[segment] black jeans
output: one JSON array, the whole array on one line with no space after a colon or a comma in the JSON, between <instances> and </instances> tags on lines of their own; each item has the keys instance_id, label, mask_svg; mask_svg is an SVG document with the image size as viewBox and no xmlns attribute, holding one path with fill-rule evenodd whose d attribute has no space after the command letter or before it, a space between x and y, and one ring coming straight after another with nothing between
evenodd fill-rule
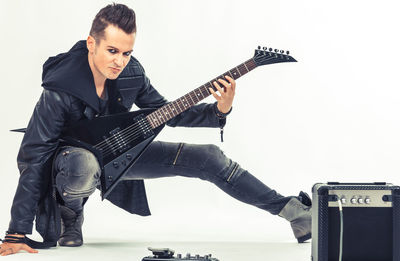
<instances>
[{"instance_id":1,"label":"black jeans","mask_svg":"<svg viewBox=\"0 0 400 261\"><path fill-rule=\"evenodd\" d=\"M198 145L192 144L163 142L157 141L152 143L124 177L124 179L146 179L179 176L198 178L211 182L231 196L241 201L265 210L273 214L278 214L285 205L292 197L284 197L264 184L229 158L215 145ZM63 147L57 156L55 161L56 181L57 189L64 201L66 206L79 213L82 209L83 200L91 195L99 184L100 168L95 156L87 150L75 147Z\"/></svg>"}]
</instances>

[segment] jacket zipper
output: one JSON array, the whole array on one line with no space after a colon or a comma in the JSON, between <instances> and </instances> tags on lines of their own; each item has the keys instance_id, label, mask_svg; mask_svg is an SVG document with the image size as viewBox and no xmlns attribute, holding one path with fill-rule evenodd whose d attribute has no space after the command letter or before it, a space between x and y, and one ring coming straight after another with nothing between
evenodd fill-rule
<instances>
[{"instance_id":1,"label":"jacket zipper","mask_svg":"<svg viewBox=\"0 0 400 261\"><path fill-rule=\"evenodd\" d=\"M229 176L227 180L227 182L229 182L231 178L236 171L239 165L240 164L236 164L235 168L233 169Z\"/></svg>"},{"instance_id":2,"label":"jacket zipper","mask_svg":"<svg viewBox=\"0 0 400 261\"><path fill-rule=\"evenodd\" d=\"M173 165L175 165L180 154L181 150L183 146L183 142L182 144L181 142L177 152L175 159L173 163Z\"/></svg>"}]
</instances>

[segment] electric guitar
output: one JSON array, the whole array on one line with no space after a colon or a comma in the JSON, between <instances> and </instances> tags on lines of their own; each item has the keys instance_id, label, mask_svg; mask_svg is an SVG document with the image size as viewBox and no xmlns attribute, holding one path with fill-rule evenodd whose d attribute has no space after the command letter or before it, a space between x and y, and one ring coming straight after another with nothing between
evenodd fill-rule
<instances>
[{"instance_id":1,"label":"electric guitar","mask_svg":"<svg viewBox=\"0 0 400 261\"><path fill-rule=\"evenodd\" d=\"M71 126L63 132L62 139L66 142L74 146L84 147L92 152L97 158L102 169L101 182L102 199L106 198L127 171L134 163L163 128L166 122L211 95L209 88L217 89L211 84L219 78L225 79L225 75L232 77L235 80L259 66L264 65L287 62L297 62L294 58L289 56L289 52L258 47L255 51L254 56L250 59L217 77L179 98L157 109L147 109L99 117L89 120L82 120Z\"/></svg>"}]
</instances>

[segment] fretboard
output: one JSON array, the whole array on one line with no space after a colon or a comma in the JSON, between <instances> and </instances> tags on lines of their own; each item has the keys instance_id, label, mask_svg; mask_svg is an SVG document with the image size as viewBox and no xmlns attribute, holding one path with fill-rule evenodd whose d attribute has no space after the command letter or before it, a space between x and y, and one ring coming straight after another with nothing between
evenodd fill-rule
<instances>
[{"instance_id":1,"label":"fretboard","mask_svg":"<svg viewBox=\"0 0 400 261\"><path fill-rule=\"evenodd\" d=\"M220 79L224 79L226 80L225 76L229 76L235 80L257 67L257 66L253 58L237 66L215 78L206 83L192 91L179 98L174 101L167 104L148 115L146 117L150 124L153 129L165 123L169 120L180 114L201 101L211 95L209 88L212 88L215 92L217 90L212 83Z\"/></svg>"}]
</instances>

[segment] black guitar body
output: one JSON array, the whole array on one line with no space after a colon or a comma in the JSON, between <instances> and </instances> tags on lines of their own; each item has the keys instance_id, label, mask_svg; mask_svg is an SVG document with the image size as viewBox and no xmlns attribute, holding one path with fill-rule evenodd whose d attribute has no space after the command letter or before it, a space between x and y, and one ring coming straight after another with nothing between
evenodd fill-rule
<instances>
[{"instance_id":1,"label":"black guitar body","mask_svg":"<svg viewBox=\"0 0 400 261\"><path fill-rule=\"evenodd\" d=\"M165 123L153 129L145 116L153 112L158 109L143 109L137 111L98 117L90 120L82 120L69 127L63 132L62 139L63 144L85 148L92 152L97 158L102 169L101 182L102 199L106 198L132 164L137 160L147 147L160 132L165 125Z\"/></svg>"}]
</instances>

